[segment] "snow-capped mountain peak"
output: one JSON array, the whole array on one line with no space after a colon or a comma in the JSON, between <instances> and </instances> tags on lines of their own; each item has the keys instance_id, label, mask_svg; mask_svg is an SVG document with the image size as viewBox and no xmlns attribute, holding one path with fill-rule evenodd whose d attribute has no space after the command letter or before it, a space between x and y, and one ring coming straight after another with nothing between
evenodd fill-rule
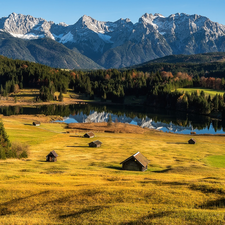
<instances>
[{"instance_id":1,"label":"snow-capped mountain peak","mask_svg":"<svg viewBox=\"0 0 225 225\"><path fill-rule=\"evenodd\" d=\"M122 67L140 63L163 56L173 54L191 54L214 51L225 51L225 26L221 24L212 21L206 17L199 15L190 15L183 13L172 14L166 17L158 13L152 14L144 13L137 23L132 23L129 18L124 19L120 19L114 22L103 22L86 15L82 16L74 25L68 25L64 23L55 24L55 23L41 18L37 18L27 15L13 13L6 17L0 18L0 31L7 32L15 37L31 40L47 37L63 44L70 49L75 49L99 63L104 67ZM116 60L112 63L112 59Z\"/></svg>"}]
</instances>

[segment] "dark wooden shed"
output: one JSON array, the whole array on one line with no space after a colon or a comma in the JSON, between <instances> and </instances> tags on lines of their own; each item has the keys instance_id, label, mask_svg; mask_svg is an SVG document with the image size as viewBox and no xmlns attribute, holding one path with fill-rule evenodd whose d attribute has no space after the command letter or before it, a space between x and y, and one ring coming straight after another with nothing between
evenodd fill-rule
<instances>
[{"instance_id":1,"label":"dark wooden shed","mask_svg":"<svg viewBox=\"0 0 225 225\"><path fill-rule=\"evenodd\" d=\"M137 152L137 153L131 156L119 164L122 164L122 169L125 170L139 171L143 171L147 170L147 166L149 162L149 160L143 156L140 152Z\"/></svg>"},{"instance_id":2,"label":"dark wooden shed","mask_svg":"<svg viewBox=\"0 0 225 225\"><path fill-rule=\"evenodd\" d=\"M95 136L93 132L89 132L85 134L84 137L87 138L91 138L95 137Z\"/></svg>"},{"instance_id":3,"label":"dark wooden shed","mask_svg":"<svg viewBox=\"0 0 225 225\"><path fill-rule=\"evenodd\" d=\"M193 138L189 140L188 143L191 144L196 144L196 142Z\"/></svg>"},{"instance_id":4,"label":"dark wooden shed","mask_svg":"<svg viewBox=\"0 0 225 225\"><path fill-rule=\"evenodd\" d=\"M50 152L46 157L46 161L49 162L56 162L57 160L58 155L57 154L54 150Z\"/></svg>"},{"instance_id":5,"label":"dark wooden shed","mask_svg":"<svg viewBox=\"0 0 225 225\"><path fill-rule=\"evenodd\" d=\"M94 141L90 143L89 142L89 147L101 147L102 142L98 141L100 140L95 140L97 141Z\"/></svg>"},{"instance_id":6,"label":"dark wooden shed","mask_svg":"<svg viewBox=\"0 0 225 225\"><path fill-rule=\"evenodd\" d=\"M41 123L36 121L37 122L33 122L33 125L36 126L40 126Z\"/></svg>"}]
</instances>

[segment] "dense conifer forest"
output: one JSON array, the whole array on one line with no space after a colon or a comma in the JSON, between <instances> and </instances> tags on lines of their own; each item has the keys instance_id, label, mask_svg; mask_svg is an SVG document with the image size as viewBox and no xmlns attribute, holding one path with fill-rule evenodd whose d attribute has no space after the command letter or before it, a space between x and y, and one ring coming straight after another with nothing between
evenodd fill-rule
<instances>
[{"instance_id":1,"label":"dense conifer forest","mask_svg":"<svg viewBox=\"0 0 225 225\"><path fill-rule=\"evenodd\" d=\"M2 56L0 58L0 94L5 97L12 92L16 93L22 88L36 88L40 89L40 94L35 101L46 101L55 100L62 101L63 97L63 93L66 93L68 88L72 89L77 93L85 93L89 98L93 100L97 97L103 101L110 100L114 103L124 103L125 96L133 96L137 98L141 96L146 96L145 105L198 113L203 114L209 114L213 112L219 112L225 115L225 96L215 95L214 97L206 96L203 91L199 92L197 91L191 94L187 93L178 92L176 88L193 87L199 87L209 88L217 90L225 90L225 81L223 77L225 67L223 63L217 63L205 64L205 67L200 64L183 64L178 66L171 64L154 64L151 68L140 70L131 69L125 70L110 69L106 70L80 71L68 71L54 68L26 61L9 59ZM54 94L57 90L60 94L57 99ZM201 67L204 72L200 71Z\"/></svg>"}]
</instances>

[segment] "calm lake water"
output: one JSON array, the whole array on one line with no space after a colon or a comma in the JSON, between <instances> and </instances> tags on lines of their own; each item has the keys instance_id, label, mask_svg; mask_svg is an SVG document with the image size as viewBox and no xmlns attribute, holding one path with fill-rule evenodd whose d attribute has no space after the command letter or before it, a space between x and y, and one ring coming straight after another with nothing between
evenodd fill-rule
<instances>
[{"instance_id":1,"label":"calm lake water","mask_svg":"<svg viewBox=\"0 0 225 225\"><path fill-rule=\"evenodd\" d=\"M30 107L22 107L18 106L14 107L0 107L0 113L4 115L27 114L61 115L65 119L59 122L71 123L94 122L107 122L110 114L113 122L117 121L119 122L133 124L138 126L161 130L165 132L172 132L176 133L189 134L192 130L198 134L225 134L225 121L212 119L212 118L195 114L191 114L169 110L161 109L157 109L144 107L118 106L108 106L87 104L87 105L82 104L80 105L69 105L65 106L57 105L42 106Z\"/></svg>"}]
</instances>

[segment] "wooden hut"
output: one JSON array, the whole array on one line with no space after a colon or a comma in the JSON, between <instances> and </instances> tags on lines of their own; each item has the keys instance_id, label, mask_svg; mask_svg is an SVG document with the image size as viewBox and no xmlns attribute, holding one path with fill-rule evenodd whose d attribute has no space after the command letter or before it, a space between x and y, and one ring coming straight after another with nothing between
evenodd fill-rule
<instances>
[{"instance_id":1,"label":"wooden hut","mask_svg":"<svg viewBox=\"0 0 225 225\"><path fill-rule=\"evenodd\" d=\"M56 162L57 160L58 155L57 154L54 150L50 152L46 157L46 161L49 162Z\"/></svg>"},{"instance_id":2,"label":"wooden hut","mask_svg":"<svg viewBox=\"0 0 225 225\"><path fill-rule=\"evenodd\" d=\"M39 122L33 122L33 125L36 126L40 126L41 123Z\"/></svg>"},{"instance_id":3,"label":"wooden hut","mask_svg":"<svg viewBox=\"0 0 225 225\"><path fill-rule=\"evenodd\" d=\"M119 164L122 164L122 169L125 170L139 171L143 171L147 170L147 166L149 162L149 160L143 156L140 152L137 152L137 153L131 156Z\"/></svg>"},{"instance_id":4,"label":"wooden hut","mask_svg":"<svg viewBox=\"0 0 225 225\"><path fill-rule=\"evenodd\" d=\"M193 138L189 140L188 143L191 144L195 144L196 142Z\"/></svg>"},{"instance_id":5,"label":"wooden hut","mask_svg":"<svg viewBox=\"0 0 225 225\"><path fill-rule=\"evenodd\" d=\"M90 143L89 142L89 147L101 147L102 142L101 142L97 140L95 141L94 141Z\"/></svg>"},{"instance_id":6,"label":"wooden hut","mask_svg":"<svg viewBox=\"0 0 225 225\"><path fill-rule=\"evenodd\" d=\"M87 138L94 138L95 136L93 132L89 132L85 134L84 137Z\"/></svg>"}]
</instances>

